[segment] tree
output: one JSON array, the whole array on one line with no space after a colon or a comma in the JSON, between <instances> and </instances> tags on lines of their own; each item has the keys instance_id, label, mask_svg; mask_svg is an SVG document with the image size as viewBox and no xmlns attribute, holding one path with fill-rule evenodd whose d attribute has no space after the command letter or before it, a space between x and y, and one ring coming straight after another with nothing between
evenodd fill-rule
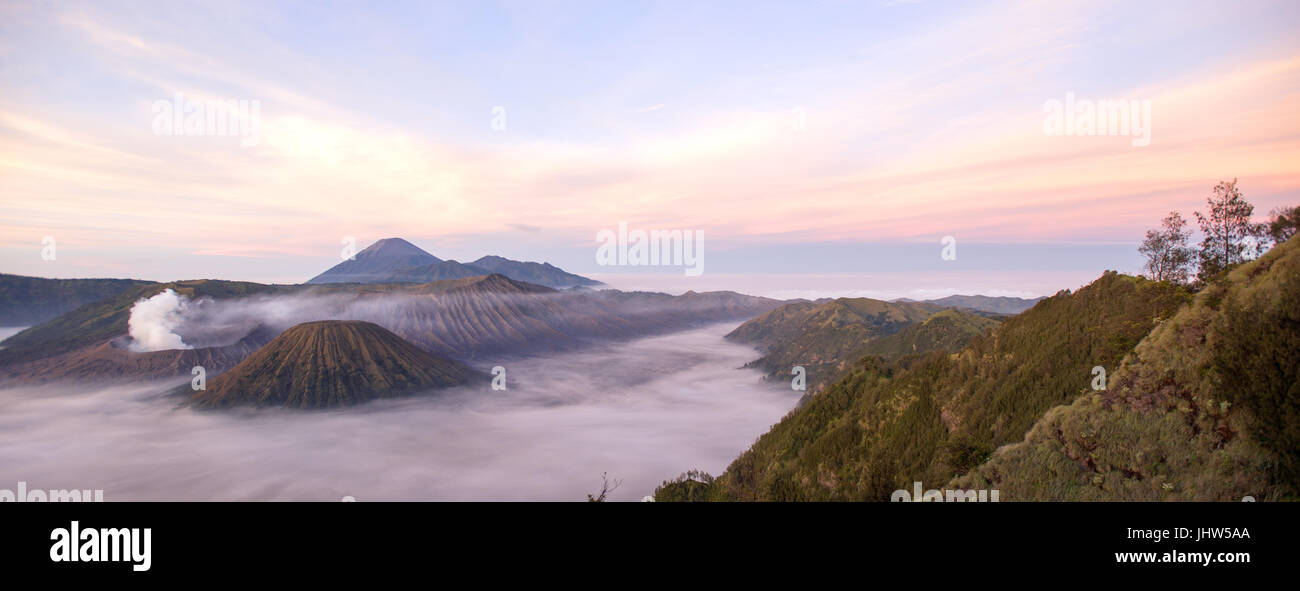
<instances>
[{"instance_id":1,"label":"tree","mask_svg":"<svg viewBox=\"0 0 1300 591\"><path fill-rule=\"evenodd\" d=\"M1300 224L1300 206L1274 208L1271 213L1271 217L1267 230L1269 237L1275 245L1284 243L1295 234Z\"/></svg>"},{"instance_id":2,"label":"tree","mask_svg":"<svg viewBox=\"0 0 1300 591\"><path fill-rule=\"evenodd\" d=\"M1147 231L1146 238L1138 249L1147 258L1145 268L1155 281L1168 281L1178 284L1186 284L1189 277L1189 268L1194 251L1188 245L1191 234L1190 230L1186 228L1187 222L1178 211L1172 211L1162 222L1161 228Z\"/></svg>"},{"instance_id":3,"label":"tree","mask_svg":"<svg viewBox=\"0 0 1300 591\"><path fill-rule=\"evenodd\" d=\"M1208 214L1194 212L1204 237L1198 254L1199 264L1197 279L1203 283L1208 282L1222 271L1235 264L1258 257L1265 230L1264 225L1251 222L1254 207L1242 197L1235 178L1230 182L1220 182L1213 189L1213 195L1207 198Z\"/></svg>"},{"instance_id":4,"label":"tree","mask_svg":"<svg viewBox=\"0 0 1300 591\"><path fill-rule=\"evenodd\" d=\"M607 478L607 473L602 473L602 487L598 495L587 494L587 498L588 502L605 502L609 493L611 493L622 484L622 480L617 479L612 482Z\"/></svg>"}]
</instances>

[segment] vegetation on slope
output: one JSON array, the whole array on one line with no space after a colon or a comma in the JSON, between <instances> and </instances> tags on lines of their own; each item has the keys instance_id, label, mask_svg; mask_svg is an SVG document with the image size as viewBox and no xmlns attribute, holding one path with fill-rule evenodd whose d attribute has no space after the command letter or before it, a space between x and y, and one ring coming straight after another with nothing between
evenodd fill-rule
<instances>
[{"instance_id":1,"label":"vegetation on slope","mask_svg":"<svg viewBox=\"0 0 1300 591\"><path fill-rule=\"evenodd\" d=\"M987 333L1000 324L998 320L955 309L948 309L935 313L920 323L912 324L895 334L869 341L863 344L856 359L866 355L882 357L886 359L897 359L905 356L936 351L956 351L965 346L976 337Z\"/></svg>"},{"instance_id":2,"label":"vegetation on slope","mask_svg":"<svg viewBox=\"0 0 1300 591\"><path fill-rule=\"evenodd\" d=\"M1219 283L1208 285L1192 304L1153 331L1124 363L1104 392L1082 396L1072 404L1050 410L1022 442L998 451L987 463L953 483L954 488L998 488L1005 500L1222 500L1294 498L1300 490L1300 243L1293 239L1252 262L1236 267Z\"/></svg>"},{"instance_id":3,"label":"vegetation on slope","mask_svg":"<svg viewBox=\"0 0 1300 591\"><path fill-rule=\"evenodd\" d=\"M765 355L747 365L760 368L768 379L789 379L794 366L805 367L809 392L819 392L821 387L843 375L850 363L866 354L869 343L882 337L895 334L907 327L921 322L940 310L939 306L918 302L888 302L866 298L842 298L827 302L799 302L781 307L745 323L727 335L727 339L755 345Z\"/></svg>"},{"instance_id":4,"label":"vegetation on slope","mask_svg":"<svg viewBox=\"0 0 1300 591\"><path fill-rule=\"evenodd\" d=\"M1178 286L1109 272L1076 293L1060 292L973 341L958 353L935 352L894 364L877 357L866 357L846 376L793 411L745 452L709 488L709 498L723 500L887 500L892 492L919 480L936 486L982 463L996 447L1021 440L1030 426L1050 408L1071 401L1088 390L1094 365L1113 369L1151 329L1190 299L1188 291ZM679 483L667 483L656 492L656 499L675 500Z\"/></svg>"}]
</instances>

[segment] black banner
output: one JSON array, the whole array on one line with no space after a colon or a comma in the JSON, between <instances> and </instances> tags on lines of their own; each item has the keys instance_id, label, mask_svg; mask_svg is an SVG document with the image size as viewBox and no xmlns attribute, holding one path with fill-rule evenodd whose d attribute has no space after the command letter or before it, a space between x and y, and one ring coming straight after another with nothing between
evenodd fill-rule
<instances>
[{"instance_id":1,"label":"black banner","mask_svg":"<svg viewBox=\"0 0 1300 591\"><path fill-rule=\"evenodd\" d=\"M582 570L591 567L669 572L678 566L717 568L742 576L764 577L764 569L777 568L825 578L840 570L861 578L863 568L920 576L937 583L937 567L952 574L975 568L986 577L1040 571L1199 580L1251 576L1294 564L1295 543L1291 531L1300 513L1293 503L1111 504L938 503L685 505L645 503L500 504L401 503L3 503L0 512L6 526L0 549L6 573L61 577L92 576L100 580L193 580L194 576L242 577L270 573L316 578L347 574L425 572L435 563L443 568L492 567L500 577L520 576L530 568Z\"/></svg>"}]
</instances>

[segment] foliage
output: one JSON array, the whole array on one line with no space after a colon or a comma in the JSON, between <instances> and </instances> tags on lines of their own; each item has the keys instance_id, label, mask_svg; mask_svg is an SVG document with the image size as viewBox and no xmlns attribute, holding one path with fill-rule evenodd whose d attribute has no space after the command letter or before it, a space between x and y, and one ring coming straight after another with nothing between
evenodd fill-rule
<instances>
[{"instance_id":1,"label":"foliage","mask_svg":"<svg viewBox=\"0 0 1300 591\"><path fill-rule=\"evenodd\" d=\"M1300 437L1300 387L1300 244L1292 239L1257 260L1240 266L1198 294L1196 301L1150 333L1114 375L1109 391L1082 396L1071 404L1051 409L1022 442L997 451L989 462L951 483L950 487L998 488L1004 500L1238 500L1247 495L1263 500L1294 498L1300 489L1297 473Z\"/></svg>"},{"instance_id":2,"label":"foliage","mask_svg":"<svg viewBox=\"0 0 1300 591\"><path fill-rule=\"evenodd\" d=\"M887 500L892 492L918 481L939 485L977 465L1000 446L1022 440L1027 430L1049 409L1087 393L1093 366L1112 368L1156 325L1191 298L1180 286L1109 272L1076 293L1063 292L1008 320L954 354L940 351L890 361L876 356L865 357L843 378L795 409L744 453L715 481L711 490L693 493L698 498L737 500Z\"/></svg>"},{"instance_id":3,"label":"foliage","mask_svg":"<svg viewBox=\"0 0 1300 591\"><path fill-rule=\"evenodd\" d=\"M1273 243L1279 245L1286 242L1300 227L1300 206L1275 208L1271 213L1271 217L1268 223L1267 230L1268 235Z\"/></svg>"},{"instance_id":4,"label":"foliage","mask_svg":"<svg viewBox=\"0 0 1300 591\"><path fill-rule=\"evenodd\" d=\"M1221 305L1221 313L1212 327L1217 340L1209 365L1215 378L1215 386L1228 403L1250 415L1248 435L1279 458L1279 479L1293 495L1300 491L1300 254L1300 244L1289 245L1286 255L1265 258L1251 268L1242 270L1234 278L1242 284L1227 294Z\"/></svg>"},{"instance_id":5,"label":"foliage","mask_svg":"<svg viewBox=\"0 0 1300 591\"><path fill-rule=\"evenodd\" d=\"M1199 260L1198 280L1203 284L1209 282L1234 265L1258 256L1265 229L1263 225L1250 221L1255 208L1241 196L1235 177L1231 182L1220 182L1214 187L1212 196L1207 198L1209 213L1194 212L1204 238L1197 256Z\"/></svg>"},{"instance_id":6,"label":"foliage","mask_svg":"<svg viewBox=\"0 0 1300 591\"><path fill-rule=\"evenodd\" d=\"M1186 221L1177 211L1172 211L1162 222L1161 229L1147 230L1146 237L1139 250L1146 258L1145 269L1155 281L1169 281L1179 284L1187 284L1189 275L1189 269L1194 251L1187 245L1191 234Z\"/></svg>"},{"instance_id":7,"label":"foliage","mask_svg":"<svg viewBox=\"0 0 1300 591\"><path fill-rule=\"evenodd\" d=\"M680 475L675 479L663 481L654 493L655 502L705 502L722 500L716 493L717 489L713 485L715 478L703 470L691 470Z\"/></svg>"}]
</instances>

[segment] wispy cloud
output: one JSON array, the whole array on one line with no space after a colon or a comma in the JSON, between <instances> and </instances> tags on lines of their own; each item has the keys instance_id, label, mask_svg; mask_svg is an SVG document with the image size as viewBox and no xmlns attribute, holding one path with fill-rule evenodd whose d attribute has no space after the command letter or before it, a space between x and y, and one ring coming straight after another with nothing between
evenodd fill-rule
<instances>
[{"instance_id":1,"label":"wispy cloud","mask_svg":"<svg viewBox=\"0 0 1300 591\"><path fill-rule=\"evenodd\" d=\"M50 233L86 253L67 274L160 258L330 256L340 236L458 237L523 230L571 245L590 240L596 230L624 221L645 226L702 229L722 241L780 244L813 241L927 241L943 235L1004 242L1058 240L1109 242L1134 238L1168 209L1196 207L1214 180L1236 176L1263 209L1300 196L1299 57L1296 41L1263 35L1233 56L1207 60L1149 47L1145 76L1110 76L1092 57L1114 23L1089 4L1004 4L937 21L910 23L910 30L847 53L794 64L768 58L752 73L742 58L722 58L728 41L698 48L703 62L747 71L733 77L719 70L707 92L686 84L660 89L655 67L637 67L630 47L608 39L590 50L627 63L615 80L572 72L561 84L515 96L483 72L509 67L487 55L449 56L468 49L375 46L374 54L270 34L257 24L277 22L264 8L236 5L221 10L256 13L253 19L217 17L224 38L181 22L161 22L149 11L115 14L93 6L22 13L54 41L76 40L48 55L32 36L5 36L0 52L26 51L39 63L73 62L66 74L82 88L109 88L103 95L75 97L52 81L30 82L0 72L5 98L0 99L0 249L16 254ZM1041 105L1068 92L1099 98L1140 98L1152 101L1152 145L1134 149L1126 138L1045 136ZM262 100L262 143L243 148L237 138L156 136L150 131L151 103L179 91L196 98ZM373 72L411 81L412 93L368 95L339 73ZM367 21L395 40L413 38L395 22ZM33 258L4 270L45 273ZM506 128L492 128L491 111L503 104ZM552 42L553 59L579 61ZM1194 15L1180 15L1176 26L1195 28Z\"/></svg>"}]
</instances>

